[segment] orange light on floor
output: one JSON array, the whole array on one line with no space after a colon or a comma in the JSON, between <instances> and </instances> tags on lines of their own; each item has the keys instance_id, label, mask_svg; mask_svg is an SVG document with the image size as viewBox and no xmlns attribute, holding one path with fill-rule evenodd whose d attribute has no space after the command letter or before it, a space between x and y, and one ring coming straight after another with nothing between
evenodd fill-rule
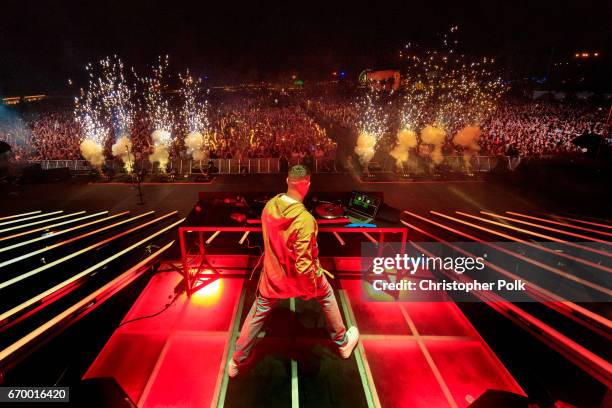
<instances>
[{"instance_id":1,"label":"orange light on floor","mask_svg":"<svg viewBox=\"0 0 612 408\"><path fill-rule=\"evenodd\" d=\"M560 243L573 247L598 254L603 256L612 257L612 254L592 248L576 244L576 243L564 240L547 235L542 234L528 230L519 228L509 224L505 224L491 220L469 214L459 211L455 211L455 213L460 215L505 228L514 230L515 231L538 237L550 241Z\"/></svg>"},{"instance_id":2,"label":"orange light on floor","mask_svg":"<svg viewBox=\"0 0 612 408\"><path fill-rule=\"evenodd\" d=\"M27 227L44 223L49 221L53 221L79 215L86 213L86 211L80 211L74 213L46 219L39 221L28 223L29 224L18 225L7 228L0 229L1 234L2 233L15 230L20 229ZM61 213L64 211L60 211L57 213ZM10 221L6 223L10 223L14 221ZM25 220L24 218L19 220Z\"/></svg>"},{"instance_id":3,"label":"orange light on floor","mask_svg":"<svg viewBox=\"0 0 612 408\"><path fill-rule=\"evenodd\" d=\"M517 216L534 220L562 226L581 230L595 233L608 236L612 236L612 233L606 232L599 230L584 227L575 225L537 217L531 216L521 213L509 211L506 211L506 213Z\"/></svg>"},{"instance_id":4,"label":"orange light on floor","mask_svg":"<svg viewBox=\"0 0 612 408\"><path fill-rule=\"evenodd\" d=\"M583 307L567 300L533 283L522 278L503 268L488 261L484 261L485 265L503 275L512 279L522 279L528 284L528 291L532 294L534 299L543 298L544 301L540 300L545 306L558 311L582 324L588 325L593 321L609 330L611 325L609 319L598 315ZM446 241L439 237L423 230L401 219L401 223L415 231L417 231L467 256L475 256L475 255ZM405 213L422 219L446 229L443 225L404 210ZM411 241L410 244L419 250L431 257L430 253ZM585 317L581 319L577 317L581 315ZM568 314L566 308L570 310Z\"/></svg>"},{"instance_id":5,"label":"orange light on floor","mask_svg":"<svg viewBox=\"0 0 612 408\"><path fill-rule=\"evenodd\" d=\"M577 257L571 255L563 252L559 252L542 245L503 233L499 231L490 229L477 224L471 223L464 220L453 217L431 210L430 212L435 215L478 229L510 240L514 242L518 242L523 244L543 251L549 253L591 266L591 267L603 270L612 273L612 269L591 261ZM407 211L403 211L409 214Z\"/></svg>"},{"instance_id":6,"label":"orange light on floor","mask_svg":"<svg viewBox=\"0 0 612 408\"><path fill-rule=\"evenodd\" d=\"M608 241L585 235L575 233L563 230L542 225L537 223L529 222L511 217L502 216L495 213L490 212L486 211L480 211L480 213L493 217L534 227L542 229L560 234L582 239L589 241L597 242L606 245L612 245L612 243Z\"/></svg>"},{"instance_id":7,"label":"orange light on floor","mask_svg":"<svg viewBox=\"0 0 612 408\"><path fill-rule=\"evenodd\" d=\"M182 218L177 221L155 232L141 240L103 260L92 266L45 291L16 306L9 310L0 314L0 323L19 313L37 303L43 304L54 294L61 293L60 291L82 278L94 272L116 259L148 242L169 230L173 229L183 222L186 218ZM96 247L103 245L117 238L159 221L170 216L174 215L178 212L177 210L149 222L138 226L94 245ZM47 267L52 266L64 260L63 258L42 266ZM21 275L16 278L19 280L31 274L32 270L30 273ZM15 282L5 281L2 285L11 284ZM84 250L85 251L92 249L92 246ZM82 250L76 254L84 252Z\"/></svg>"},{"instance_id":8,"label":"orange light on floor","mask_svg":"<svg viewBox=\"0 0 612 408\"><path fill-rule=\"evenodd\" d=\"M9 221L4 221L0 223L0 226L2 226L10 224L19 223L24 221L28 221L34 219L47 217L53 215L59 214L64 212L62 210L46 213L41 214L17 219Z\"/></svg>"},{"instance_id":9,"label":"orange light on floor","mask_svg":"<svg viewBox=\"0 0 612 408\"><path fill-rule=\"evenodd\" d=\"M0 221L22 217L26 216L27 215L38 214L42 212L43 211L37 210L39 211L35 211L18 214L9 216L1 217L0 216Z\"/></svg>"},{"instance_id":10,"label":"orange light on floor","mask_svg":"<svg viewBox=\"0 0 612 408\"><path fill-rule=\"evenodd\" d=\"M523 255L518 252L509 250L507 248L496 245L469 234L460 231L445 225L441 224L429 219L407 211L403 211L407 214L424 221L474 241L479 242L485 245L534 265L553 273L607 294L612 296L612 291L606 288L584 279L582 279L552 266Z\"/></svg>"},{"instance_id":11,"label":"orange light on floor","mask_svg":"<svg viewBox=\"0 0 612 408\"><path fill-rule=\"evenodd\" d=\"M203 306L215 304L218 302L221 296L223 287L222 280L215 277L209 278L202 278L202 287L197 290L191 297L192 301L195 305L199 305Z\"/></svg>"},{"instance_id":12,"label":"orange light on floor","mask_svg":"<svg viewBox=\"0 0 612 408\"><path fill-rule=\"evenodd\" d=\"M584 220L575 218L568 217L552 214L547 214L552 217L559 218L567 220L584 224L597 226L605 228L612 229L612 225L611 225L589 221Z\"/></svg>"}]
</instances>

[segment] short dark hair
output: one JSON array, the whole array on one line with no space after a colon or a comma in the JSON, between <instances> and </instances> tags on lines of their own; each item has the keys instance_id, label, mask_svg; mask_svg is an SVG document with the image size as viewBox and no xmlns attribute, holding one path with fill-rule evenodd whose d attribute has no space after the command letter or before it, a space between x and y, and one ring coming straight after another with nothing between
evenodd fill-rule
<instances>
[{"instance_id":1,"label":"short dark hair","mask_svg":"<svg viewBox=\"0 0 612 408\"><path fill-rule=\"evenodd\" d=\"M310 177L310 171L307 166L301 165L294 165L289 169L288 174L288 179L292 181L299 181Z\"/></svg>"}]
</instances>

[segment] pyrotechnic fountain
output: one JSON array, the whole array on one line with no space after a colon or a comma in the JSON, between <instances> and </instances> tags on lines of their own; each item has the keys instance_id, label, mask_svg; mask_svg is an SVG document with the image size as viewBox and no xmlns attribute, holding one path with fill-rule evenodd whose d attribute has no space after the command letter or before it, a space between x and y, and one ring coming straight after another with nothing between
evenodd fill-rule
<instances>
[{"instance_id":1,"label":"pyrotechnic fountain","mask_svg":"<svg viewBox=\"0 0 612 408\"><path fill-rule=\"evenodd\" d=\"M158 57L158 64L153 69L150 77L146 77L141 80L145 87L144 99L146 112L153 130L151 137L153 144L153 151L149 156L149 160L152 164L157 163L161 172L164 173L167 171L167 165L169 160L170 148L174 142L172 131L173 116L169 106L167 84L167 73L169 56Z\"/></svg>"},{"instance_id":2,"label":"pyrotechnic fountain","mask_svg":"<svg viewBox=\"0 0 612 408\"><path fill-rule=\"evenodd\" d=\"M87 65L86 70L89 76L89 81L87 89L81 89L80 94L75 100L75 116L77 121L81 126L83 137L80 148L83 155L94 168L100 169L104 163L104 150L111 128L117 138L111 149L113 156L118 157L123 161L126 172L131 173L133 165L130 152L131 148L130 129L134 119L134 110L133 89L125 78L123 62L116 55L99 61L99 66Z\"/></svg>"},{"instance_id":3,"label":"pyrotechnic fountain","mask_svg":"<svg viewBox=\"0 0 612 408\"><path fill-rule=\"evenodd\" d=\"M186 75L180 75L180 78L182 86L180 92L183 101L182 110L182 116L185 122L186 135L185 138L185 144L188 153L192 156L193 160L201 162L208 156L209 134L209 125L207 115L208 101L202 97L202 91L201 80L193 78L187 70Z\"/></svg>"},{"instance_id":4,"label":"pyrotechnic fountain","mask_svg":"<svg viewBox=\"0 0 612 408\"><path fill-rule=\"evenodd\" d=\"M479 126L494 110L504 90L504 86L493 68L494 60L486 57L478 60L473 60L460 53L457 48L459 43L457 39L458 27L454 26L443 35L441 50L420 50L411 44L406 46L405 57L407 64L404 86L404 102L402 108L396 145L389 153L399 166L409 158L409 149L416 147L415 139L410 132L420 128L421 143L431 147L422 149L420 154L430 156L432 168L443 162L443 148L447 135L455 134L452 143L461 148L466 169L470 172L470 158L480 150L478 143L480 133Z\"/></svg>"}]
</instances>

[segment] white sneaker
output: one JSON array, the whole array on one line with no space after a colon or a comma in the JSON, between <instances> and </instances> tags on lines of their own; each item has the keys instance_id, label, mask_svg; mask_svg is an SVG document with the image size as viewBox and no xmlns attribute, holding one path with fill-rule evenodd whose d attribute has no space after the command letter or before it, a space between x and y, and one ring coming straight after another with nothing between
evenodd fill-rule
<instances>
[{"instance_id":1,"label":"white sneaker","mask_svg":"<svg viewBox=\"0 0 612 408\"><path fill-rule=\"evenodd\" d=\"M346 335L347 341L344 345L339 347L341 358L347 359L351 356L352 352L357 344L359 337L359 332L356 326L352 326L347 330Z\"/></svg>"},{"instance_id":2,"label":"white sneaker","mask_svg":"<svg viewBox=\"0 0 612 408\"><path fill-rule=\"evenodd\" d=\"M231 378L235 378L239 373L239 369L237 363L231 358L229 363L228 366L228 376Z\"/></svg>"}]
</instances>

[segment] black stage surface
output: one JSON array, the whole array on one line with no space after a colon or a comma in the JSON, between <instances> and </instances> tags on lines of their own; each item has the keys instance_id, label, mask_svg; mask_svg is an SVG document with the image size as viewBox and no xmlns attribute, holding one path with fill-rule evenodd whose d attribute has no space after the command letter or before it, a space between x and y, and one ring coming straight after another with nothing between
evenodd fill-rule
<instances>
[{"instance_id":1,"label":"black stage surface","mask_svg":"<svg viewBox=\"0 0 612 408\"><path fill-rule=\"evenodd\" d=\"M448 182L442 180L426 182L405 183L383 183L377 184L361 183L359 178L346 174L314 174L312 180L311 194L322 192L379 191L384 193L385 202L392 207L420 212L432 210L482 210L503 211L512 210L573 213L582 215L609 218L609 204L612 192L609 186L602 185L598 188L583 189L580 185L563 186L563 180L551 180L547 183L532 185L528 187L521 183L513 183L504 178L489 177L483 180ZM191 211L200 191L220 191L241 193L254 192L282 192L286 187L284 177L280 175L222 175L216 177L212 184L168 184L142 185L144 204L139 206L136 189L130 184L92 183L73 179L69 182L15 186L0 186L0 211L8 214L43 209L48 210L61 209L66 211L76 209L117 211L122 210L178 210L180 216L185 216ZM551 185L559 186L554 191L550 190Z\"/></svg>"}]
</instances>

